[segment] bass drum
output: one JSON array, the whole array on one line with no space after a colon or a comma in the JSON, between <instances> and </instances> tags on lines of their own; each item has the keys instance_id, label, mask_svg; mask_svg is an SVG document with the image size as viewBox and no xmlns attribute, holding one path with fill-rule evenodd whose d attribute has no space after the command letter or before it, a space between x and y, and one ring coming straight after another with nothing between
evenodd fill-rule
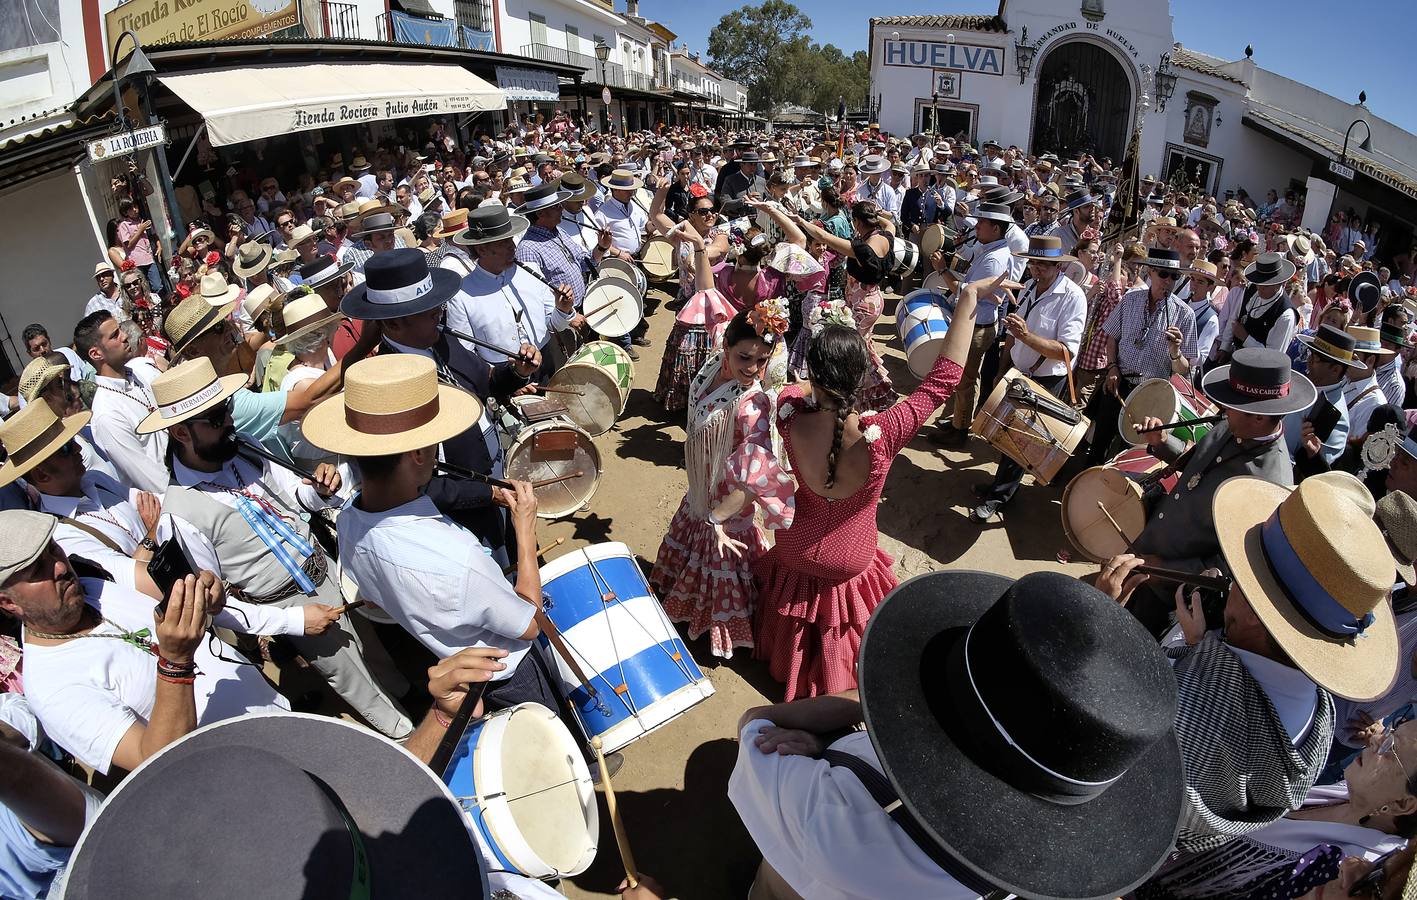
<instances>
[{"instance_id":1,"label":"bass drum","mask_svg":"<svg viewBox=\"0 0 1417 900\"><path fill-rule=\"evenodd\" d=\"M533 488L537 499L537 517L547 519L556 519L570 515L586 507L598 488L601 470L601 458L591 436L568 420L553 418L524 425L516 433L504 455L504 478L534 482L557 479L579 473L576 477ZM538 402L538 397L519 397L512 400Z\"/></svg>"},{"instance_id":2,"label":"bass drum","mask_svg":"<svg viewBox=\"0 0 1417 900\"><path fill-rule=\"evenodd\" d=\"M601 266L601 274L618 274L636 286L642 299L647 290L648 284L645 275L637 264L617 258L609 258L602 261Z\"/></svg>"},{"instance_id":3,"label":"bass drum","mask_svg":"<svg viewBox=\"0 0 1417 900\"><path fill-rule=\"evenodd\" d=\"M652 237L645 242L641 254L641 263L650 281L658 283L673 278L676 272L675 245L668 239L661 237Z\"/></svg>"},{"instance_id":4,"label":"bass drum","mask_svg":"<svg viewBox=\"0 0 1417 900\"><path fill-rule=\"evenodd\" d=\"M618 375L591 358L567 364L553 375L549 383L550 387L562 389L555 392L555 397L567 407L567 416L573 423L592 435L604 434L614 426L623 409L624 400Z\"/></svg>"}]
</instances>

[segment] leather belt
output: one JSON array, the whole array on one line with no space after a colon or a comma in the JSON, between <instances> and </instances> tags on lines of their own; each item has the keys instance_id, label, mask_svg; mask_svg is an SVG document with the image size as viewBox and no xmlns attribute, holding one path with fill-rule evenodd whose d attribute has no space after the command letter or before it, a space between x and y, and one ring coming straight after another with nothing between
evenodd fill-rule
<instances>
[{"instance_id":1,"label":"leather belt","mask_svg":"<svg viewBox=\"0 0 1417 900\"><path fill-rule=\"evenodd\" d=\"M243 601L259 605L266 605L284 600L303 593L293 578L288 582L271 594L264 596L254 596L230 583L226 585L229 593ZM311 541L314 551L302 564L301 569L317 587L324 583L328 573L327 559L320 545Z\"/></svg>"}]
</instances>

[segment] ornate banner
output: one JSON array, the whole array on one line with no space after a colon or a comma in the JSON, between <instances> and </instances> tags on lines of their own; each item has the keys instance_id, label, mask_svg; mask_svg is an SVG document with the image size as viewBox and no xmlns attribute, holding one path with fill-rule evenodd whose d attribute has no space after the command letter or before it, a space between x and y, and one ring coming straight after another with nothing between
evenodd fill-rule
<instances>
[{"instance_id":1,"label":"ornate banner","mask_svg":"<svg viewBox=\"0 0 1417 900\"><path fill-rule=\"evenodd\" d=\"M104 18L109 57L119 36L126 30L133 30L143 45L261 36L300 23L298 0L130 0L109 11Z\"/></svg>"}]
</instances>

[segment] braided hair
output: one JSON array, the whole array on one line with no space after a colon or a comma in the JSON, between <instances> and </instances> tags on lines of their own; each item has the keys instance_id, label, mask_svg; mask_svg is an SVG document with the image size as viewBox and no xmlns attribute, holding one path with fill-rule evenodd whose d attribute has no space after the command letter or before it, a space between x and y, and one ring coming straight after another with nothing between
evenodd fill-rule
<instances>
[{"instance_id":1,"label":"braided hair","mask_svg":"<svg viewBox=\"0 0 1417 900\"><path fill-rule=\"evenodd\" d=\"M828 456L825 485L829 488L835 485L836 470L845 424L857 401L861 385L869 363L866 347L860 335L853 329L838 324L826 324L812 339L807 352L807 366L810 383L832 399L836 414L832 441Z\"/></svg>"}]
</instances>

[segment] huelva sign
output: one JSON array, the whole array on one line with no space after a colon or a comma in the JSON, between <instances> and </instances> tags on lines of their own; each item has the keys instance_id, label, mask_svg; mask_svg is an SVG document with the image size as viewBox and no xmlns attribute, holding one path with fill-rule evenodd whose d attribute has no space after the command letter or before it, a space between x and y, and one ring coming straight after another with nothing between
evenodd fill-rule
<instances>
[{"instance_id":1,"label":"huelva sign","mask_svg":"<svg viewBox=\"0 0 1417 900\"><path fill-rule=\"evenodd\" d=\"M128 0L105 15L105 23L110 57L117 38L126 30L133 30L144 46L171 43L260 36L298 24L300 20L298 0Z\"/></svg>"}]
</instances>

